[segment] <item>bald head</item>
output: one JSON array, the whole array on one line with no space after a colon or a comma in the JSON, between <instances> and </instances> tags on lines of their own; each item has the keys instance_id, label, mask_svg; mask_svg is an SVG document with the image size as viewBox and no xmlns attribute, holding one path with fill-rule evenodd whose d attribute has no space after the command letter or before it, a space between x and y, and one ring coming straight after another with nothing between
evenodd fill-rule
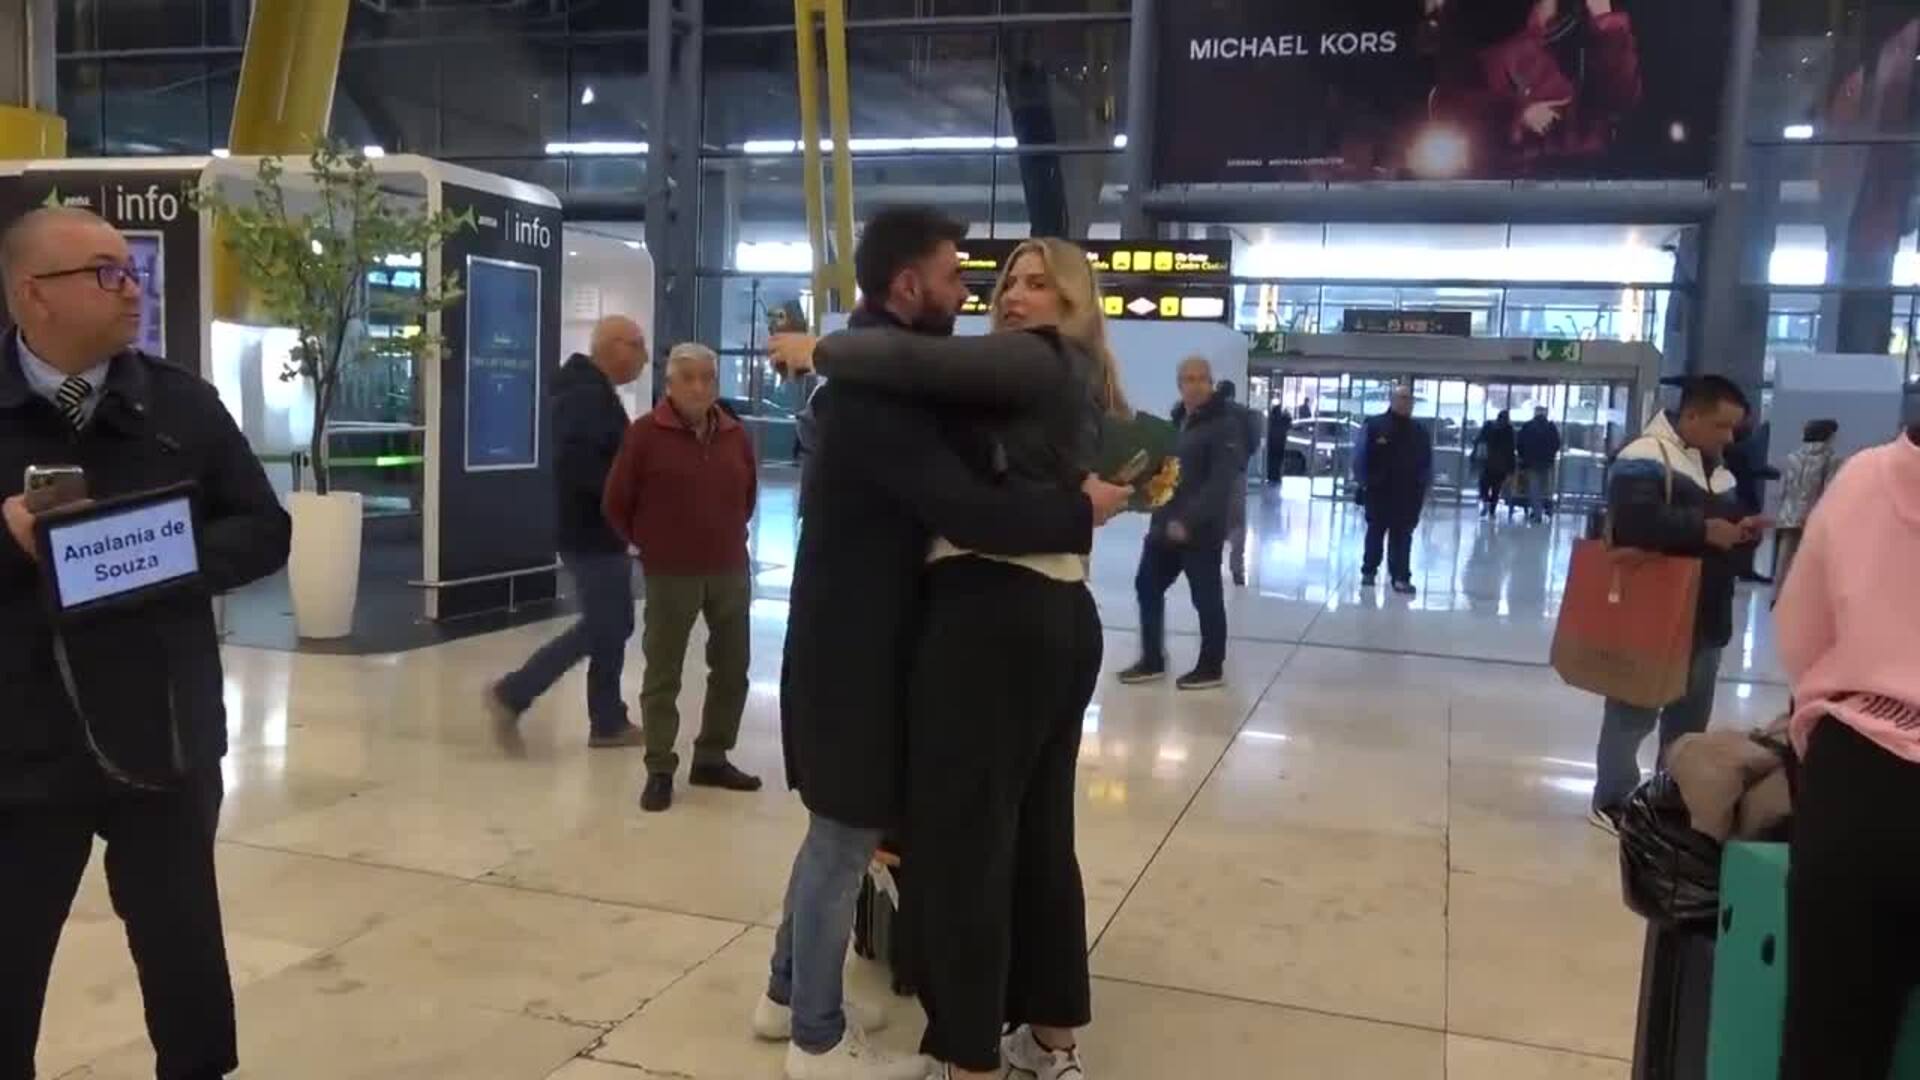
<instances>
[{"instance_id":1,"label":"bald head","mask_svg":"<svg viewBox=\"0 0 1920 1080\"><path fill-rule=\"evenodd\" d=\"M53 268L48 263L49 257L63 248L75 232L83 234L103 230L118 235L111 225L91 211L79 207L50 206L34 209L16 220L0 238L0 269L10 284L18 277L41 273ZM126 250L123 241L119 249Z\"/></svg>"},{"instance_id":2,"label":"bald head","mask_svg":"<svg viewBox=\"0 0 1920 1080\"><path fill-rule=\"evenodd\" d=\"M592 328L589 347L591 361L618 387L636 380L644 370L647 362L647 346L644 334L637 322L623 315L611 315L599 319Z\"/></svg>"},{"instance_id":3,"label":"bald head","mask_svg":"<svg viewBox=\"0 0 1920 1080\"><path fill-rule=\"evenodd\" d=\"M0 272L4 274L9 311L36 355L70 375L85 371L127 348L139 336L142 289L126 241L110 224L88 210L65 207L45 207L33 210L14 222L0 238Z\"/></svg>"},{"instance_id":4,"label":"bald head","mask_svg":"<svg viewBox=\"0 0 1920 1080\"><path fill-rule=\"evenodd\" d=\"M1215 395L1215 385L1210 363L1204 356L1191 355L1181 361L1177 370L1177 384L1182 401L1190 414L1208 403Z\"/></svg>"}]
</instances>

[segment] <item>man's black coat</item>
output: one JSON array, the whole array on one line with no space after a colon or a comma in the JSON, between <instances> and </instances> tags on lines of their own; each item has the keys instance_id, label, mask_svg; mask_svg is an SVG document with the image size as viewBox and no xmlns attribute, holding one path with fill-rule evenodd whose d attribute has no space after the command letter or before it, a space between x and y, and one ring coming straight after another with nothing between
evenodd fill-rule
<instances>
[{"instance_id":1,"label":"man's black coat","mask_svg":"<svg viewBox=\"0 0 1920 1080\"><path fill-rule=\"evenodd\" d=\"M213 388L191 371L133 350L114 358L92 421L77 435L55 407L32 390L21 369L17 334L9 334L0 350L0 500L20 493L27 465L73 464L85 468L90 496L98 500L189 482L196 484L197 540L204 591L159 597L136 609L101 614L64 630L66 651L89 724L83 726L56 667L54 626L43 592L42 569L6 535L0 535L0 682L7 700L0 712L0 802L41 800L84 789L99 773L86 739L89 728L100 752L131 777L161 784L217 763L227 748L221 660L210 594L227 591L277 571L287 560L291 526L258 460Z\"/></svg>"}]
</instances>

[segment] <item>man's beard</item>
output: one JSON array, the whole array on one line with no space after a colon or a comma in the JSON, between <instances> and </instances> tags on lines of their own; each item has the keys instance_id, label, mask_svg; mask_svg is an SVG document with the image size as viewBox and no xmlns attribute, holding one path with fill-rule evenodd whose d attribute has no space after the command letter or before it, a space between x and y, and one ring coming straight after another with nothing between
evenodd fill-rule
<instances>
[{"instance_id":1,"label":"man's beard","mask_svg":"<svg viewBox=\"0 0 1920 1080\"><path fill-rule=\"evenodd\" d=\"M911 322L910 329L916 333L929 336L952 336L957 322L957 313L949 309L944 310L923 306L921 310Z\"/></svg>"}]
</instances>

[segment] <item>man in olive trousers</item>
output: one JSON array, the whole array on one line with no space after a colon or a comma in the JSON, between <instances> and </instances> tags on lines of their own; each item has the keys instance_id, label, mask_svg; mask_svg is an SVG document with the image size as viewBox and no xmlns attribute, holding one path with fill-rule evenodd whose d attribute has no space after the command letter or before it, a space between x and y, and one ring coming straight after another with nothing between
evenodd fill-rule
<instances>
[{"instance_id":1,"label":"man in olive trousers","mask_svg":"<svg viewBox=\"0 0 1920 1080\"><path fill-rule=\"evenodd\" d=\"M695 619L706 620L708 683L689 783L735 791L758 791L762 782L733 766L726 757L735 745L748 692L751 585L747 532L757 498L757 465L747 429L718 405L716 354L702 345L684 343L671 350L666 367L667 395L656 408L630 425L608 480L603 507L613 529L638 550L646 582L642 643L646 667L641 696L647 775L640 806L651 813L670 808L679 759L675 749L679 730L678 700L686 651Z\"/></svg>"}]
</instances>

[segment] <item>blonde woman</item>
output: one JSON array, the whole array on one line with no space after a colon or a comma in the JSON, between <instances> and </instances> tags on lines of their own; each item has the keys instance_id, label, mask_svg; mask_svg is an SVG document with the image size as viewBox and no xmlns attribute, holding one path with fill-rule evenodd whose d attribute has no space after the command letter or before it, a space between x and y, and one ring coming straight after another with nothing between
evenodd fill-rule
<instances>
[{"instance_id":1,"label":"blonde woman","mask_svg":"<svg viewBox=\"0 0 1920 1080\"><path fill-rule=\"evenodd\" d=\"M910 680L906 905L920 966L915 978L930 1022L921 1048L948 1078L1000 1077L1004 1061L1043 1080L1084 1076L1074 1033L1091 1020L1084 893L1075 847L1076 766L1084 715L1102 662L1102 636L1082 554L1069 552L1010 558L970 553L942 539L933 542L924 589L924 628ZM1011 256L992 295L993 335L942 340L886 331L836 335L819 342L813 359L820 373L970 409L947 409L949 435L979 471L1007 484L1079 488L1095 458L1103 414L1129 414L1107 339L1098 291L1084 251L1063 240L1023 242Z\"/></svg>"}]
</instances>

